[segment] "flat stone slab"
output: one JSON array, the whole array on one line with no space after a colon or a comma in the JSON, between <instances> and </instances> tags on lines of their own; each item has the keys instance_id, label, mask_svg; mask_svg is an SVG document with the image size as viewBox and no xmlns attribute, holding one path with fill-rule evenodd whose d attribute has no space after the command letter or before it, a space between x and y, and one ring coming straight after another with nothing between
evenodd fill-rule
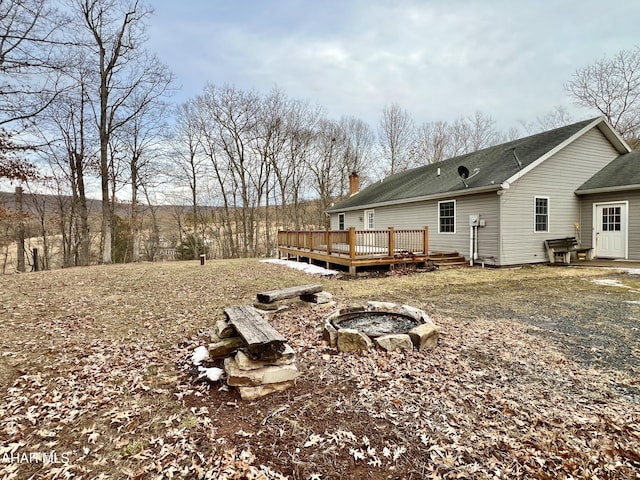
<instances>
[{"instance_id":1,"label":"flat stone slab","mask_svg":"<svg viewBox=\"0 0 640 480\"><path fill-rule=\"evenodd\" d=\"M251 370L243 370L239 368L234 357L227 357L224 362L224 368L227 375L227 384L231 386L256 386L268 384L279 383L295 380L299 374L298 370L295 364L291 364L278 366L267 366L262 368Z\"/></svg>"},{"instance_id":2,"label":"flat stone slab","mask_svg":"<svg viewBox=\"0 0 640 480\"><path fill-rule=\"evenodd\" d=\"M286 365L294 363L296 358L294 350L289 344L285 344L285 348L280 357L279 358L267 361L257 360L251 358L244 352L240 350L236 353L234 358L239 369L244 370L254 370L263 368L269 366L275 366Z\"/></svg>"},{"instance_id":3,"label":"flat stone slab","mask_svg":"<svg viewBox=\"0 0 640 480\"><path fill-rule=\"evenodd\" d=\"M295 386L295 380L291 380L280 383L269 384L252 387L238 387L238 390L241 396L242 400L246 400L248 401L255 400L270 394L277 392L286 390Z\"/></svg>"}]
</instances>

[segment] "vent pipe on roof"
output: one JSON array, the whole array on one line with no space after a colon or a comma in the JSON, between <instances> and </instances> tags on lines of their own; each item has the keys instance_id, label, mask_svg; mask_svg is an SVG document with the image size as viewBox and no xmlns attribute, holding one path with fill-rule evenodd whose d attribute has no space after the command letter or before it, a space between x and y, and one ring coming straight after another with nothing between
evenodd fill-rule
<instances>
[{"instance_id":1,"label":"vent pipe on roof","mask_svg":"<svg viewBox=\"0 0 640 480\"><path fill-rule=\"evenodd\" d=\"M520 169L522 168L522 164L516 153L516 149L515 146L512 150L512 153L515 160L518 166L518 169Z\"/></svg>"}]
</instances>

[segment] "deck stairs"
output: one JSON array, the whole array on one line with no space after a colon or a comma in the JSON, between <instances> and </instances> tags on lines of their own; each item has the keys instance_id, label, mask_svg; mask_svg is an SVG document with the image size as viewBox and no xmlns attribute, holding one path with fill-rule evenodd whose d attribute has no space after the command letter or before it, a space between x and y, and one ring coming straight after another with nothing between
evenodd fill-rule
<instances>
[{"instance_id":1,"label":"deck stairs","mask_svg":"<svg viewBox=\"0 0 640 480\"><path fill-rule=\"evenodd\" d=\"M439 268L453 268L468 267L470 263L462 256L457 252L429 252L429 256L427 258L427 262L431 263Z\"/></svg>"}]
</instances>

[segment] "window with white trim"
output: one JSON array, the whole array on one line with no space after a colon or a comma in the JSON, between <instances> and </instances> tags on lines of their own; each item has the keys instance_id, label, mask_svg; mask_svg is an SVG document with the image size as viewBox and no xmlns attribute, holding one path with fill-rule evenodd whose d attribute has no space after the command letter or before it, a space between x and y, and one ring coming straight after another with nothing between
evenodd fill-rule
<instances>
[{"instance_id":1,"label":"window with white trim","mask_svg":"<svg viewBox=\"0 0 640 480\"><path fill-rule=\"evenodd\" d=\"M338 216L338 230L345 230L345 213L339 213Z\"/></svg>"},{"instance_id":2,"label":"window with white trim","mask_svg":"<svg viewBox=\"0 0 640 480\"><path fill-rule=\"evenodd\" d=\"M456 203L454 199L450 201L444 201L438 202L438 215L439 233L455 233L456 217Z\"/></svg>"},{"instance_id":3,"label":"window with white trim","mask_svg":"<svg viewBox=\"0 0 640 480\"><path fill-rule=\"evenodd\" d=\"M539 233L545 233L549 232L549 197L534 197L534 232Z\"/></svg>"},{"instance_id":4,"label":"window with white trim","mask_svg":"<svg viewBox=\"0 0 640 480\"><path fill-rule=\"evenodd\" d=\"M369 230L373 230L375 227L375 213L373 209L369 210L365 210L364 213L364 229Z\"/></svg>"}]
</instances>

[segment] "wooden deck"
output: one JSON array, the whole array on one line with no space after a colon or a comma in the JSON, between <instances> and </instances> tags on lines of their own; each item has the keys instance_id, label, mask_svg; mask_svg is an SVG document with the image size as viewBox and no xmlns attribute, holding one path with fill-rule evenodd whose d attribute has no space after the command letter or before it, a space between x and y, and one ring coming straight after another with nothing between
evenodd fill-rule
<instances>
[{"instance_id":1,"label":"wooden deck","mask_svg":"<svg viewBox=\"0 0 640 480\"><path fill-rule=\"evenodd\" d=\"M359 230L353 229L338 231L278 231L278 249L280 258L293 256L299 258L324 262L329 269L333 265L339 265L348 267L350 274L355 275L358 267L379 266L390 266L410 264L423 264L429 260L428 241L428 228L412 230L395 230L392 226L386 230Z\"/></svg>"}]
</instances>

